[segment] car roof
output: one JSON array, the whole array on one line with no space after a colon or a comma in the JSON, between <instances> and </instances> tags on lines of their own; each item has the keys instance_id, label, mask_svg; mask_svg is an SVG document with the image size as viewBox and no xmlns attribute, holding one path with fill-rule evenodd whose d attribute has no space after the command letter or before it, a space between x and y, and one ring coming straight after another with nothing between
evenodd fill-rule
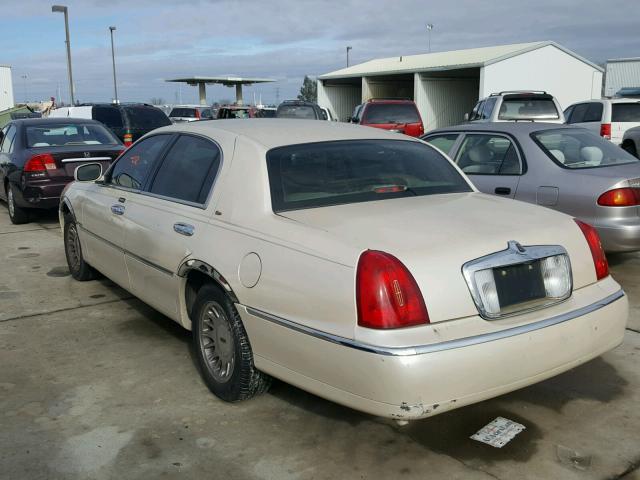
<instances>
[{"instance_id":1,"label":"car roof","mask_svg":"<svg viewBox=\"0 0 640 480\"><path fill-rule=\"evenodd\" d=\"M180 105L173 105L172 108L211 108L210 106L206 105L185 104L184 104Z\"/></svg>"},{"instance_id":2,"label":"car roof","mask_svg":"<svg viewBox=\"0 0 640 480\"><path fill-rule=\"evenodd\" d=\"M215 139L219 135L232 135L246 138L261 145L267 149L289 145L330 141L351 140L384 139L414 141L419 140L380 129L344 123L296 119L259 118L261 119L235 119L211 120L173 125L157 129L152 133L189 132L204 135Z\"/></svg>"},{"instance_id":3,"label":"car roof","mask_svg":"<svg viewBox=\"0 0 640 480\"><path fill-rule=\"evenodd\" d=\"M47 125L64 124L72 122L75 123L96 124L101 125L101 123L97 121L91 119L85 118L63 117L47 117L45 118L38 118L20 119L12 120L11 123L18 124L25 126L32 125L41 125L45 126Z\"/></svg>"},{"instance_id":4,"label":"car roof","mask_svg":"<svg viewBox=\"0 0 640 480\"><path fill-rule=\"evenodd\" d=\"M445 127L427 132L426 135L431 135L435 133L447 132L470 131L487 131L511 134L528 134L533 132L554 129L572 129L578 127L562 124L525 121L519 122L473 122L449 127Z\"/></svg>"}]
</instances>

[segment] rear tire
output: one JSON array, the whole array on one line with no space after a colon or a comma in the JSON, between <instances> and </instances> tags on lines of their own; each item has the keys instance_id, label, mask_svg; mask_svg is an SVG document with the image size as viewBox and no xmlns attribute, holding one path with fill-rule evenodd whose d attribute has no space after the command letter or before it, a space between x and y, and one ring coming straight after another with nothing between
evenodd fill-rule
<instances>
[{"instance_id":1,"label":"rear tire","mask_svg":"<svg viewBox=\"0 0 640 480\"><path fill-rule=\"evenodd\" d=\"M627 141L629 142L625 142L622 146L623 149L629 153L639 159L637 150L635 145L633 142Z\"/></svg>"},{"instance_id":2,"label":"rear tire","mask_svg":"<svg viewBox=\"0 0 640 480\"><path fill-rule=\"evenodd\" d=\"M219 398L228 402L235 402L249 399L256 395L266 392L271 384L272 378L256 369L254 364L252 351L248 337L235 306L224 292L214 284L206 284L198 291L192 311L192 339L199 369L207 387Z\"/></svg>"},{"instance_id":3,"label":"rear tire","mask_svg":"<svg viewBox=\"0 0 640 480\"><path fill-rule=\"evenodd\" d=\"M29 210L16 205L15 200L14 187L8 182L6 189L6 193L7 203L10 219L13 224L24 224L29 222Z\"/></svg>"},{"instance_id":4,"label":"rear tire","mask_svg":"<svg viewBox=\"0 0 640 480\"><path fill-rule=\"evenodd\" d=\"M73 278L79 281L88 281L97 278L97 273L89 264L84 261L80 241L78 235L77 225L74 219L69 215L65 215L64 232L63 230L65 254L69 270Z\"/></svg>"}]
</instances>

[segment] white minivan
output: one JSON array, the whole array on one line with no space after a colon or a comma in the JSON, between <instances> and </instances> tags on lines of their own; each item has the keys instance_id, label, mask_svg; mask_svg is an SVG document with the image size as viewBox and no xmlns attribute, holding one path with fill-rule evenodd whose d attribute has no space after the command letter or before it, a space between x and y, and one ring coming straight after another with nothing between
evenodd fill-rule
<instances>
[{"instance_id":1,"label":"white minivan","mask_svg":"<svg viewBox=\"0 0 640 480\"><path fill-rule=\"evenodd\" d=\"M618 145L622 144L624 133L629 129L640 125L640 99L630 98L615 98L611 99L602 99L585 101L570 105L564 112L566 123L586 128Z\"/></svg>"}]
</instances>

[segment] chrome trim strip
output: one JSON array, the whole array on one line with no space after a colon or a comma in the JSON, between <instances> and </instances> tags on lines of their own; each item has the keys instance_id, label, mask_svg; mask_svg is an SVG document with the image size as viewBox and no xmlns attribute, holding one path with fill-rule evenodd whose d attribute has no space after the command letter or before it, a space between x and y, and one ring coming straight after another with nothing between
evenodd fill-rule
<instances>
[{"instance_id":1,"label":"chrome trim strip","mask_svg":"<svg viewBox=\"0 0 640 480\"><path fill-rule=\"evenodd\" d=\"M343 346L374 354L389 356L411 356L438 352L471 346L529 333L566 322L601 309L625 296L623 289L617 292L589 305L539 321L495 332L481 334L473 336L431 344L406 347L391 347L377 346L334 335L249 307L245 306L247 312L254 316L308 335Z\"/></svg>"},{"instance_id":2,"label":"chrome trim strip","mask_svg":"<svg viewBox=\"0 0 640 480\"><path fill-rule=\"evenodd\" d=\"M76 225L83 231L97 239L105 243L124 254L129 256L134 259L139 261L144 264L157 270L170 276L173 276L173 272L163 267L153 263L119 246L88 230L80 224Z\"/></svg>"},{"instance_id":3,"label":"chrome trim strip","mask_svg":"<svg viewBox=\"0 0 640 480\"><path fill-rule=\"evenodd\" d=\"M77 162L98 161L109 161L113 159L110 157L105 156L103 157L95 157L73 158L68 158L62 159L62 163Z\"/></svg>"}]
</instances>

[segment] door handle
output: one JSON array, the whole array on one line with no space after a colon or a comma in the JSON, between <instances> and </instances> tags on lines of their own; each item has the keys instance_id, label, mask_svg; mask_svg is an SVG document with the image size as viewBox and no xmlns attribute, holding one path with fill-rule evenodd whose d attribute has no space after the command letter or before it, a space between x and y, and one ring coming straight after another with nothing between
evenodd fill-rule
<instances>
[{"instance_id":1,"label":"door handle","mask_svg":"<svg viewBox=\"0 0 640 480\"><path fill-rule=\"evenodd\" d=\"M495 190L495 194L502 195L510 195L511 193L511 188L507 187L496 187Z\"/></svg>"},{"instance_id":2,"label":"door handle","mask_svg":"<svg viewBox=\"0 0 640 480\"><path fill-rule=\"evenodd\" d=\"M124 206L119 204L116 204L111 206L111 210L113 214L118 215L123 215L125 211L125 207Z\"/></svg>"},{"instance_id":3,"label":"door handle","mask_svg":"<svg viewBox=\"0 0 640 480\"><path fill-rule=\"evenodd\" d=\"M173 226L174 231L179 234L187 236L191 236L194 234L195 228L193 225L191 225L184 223L178 222L180 223L175 223Z\"/></svg>"}]
</instances>

